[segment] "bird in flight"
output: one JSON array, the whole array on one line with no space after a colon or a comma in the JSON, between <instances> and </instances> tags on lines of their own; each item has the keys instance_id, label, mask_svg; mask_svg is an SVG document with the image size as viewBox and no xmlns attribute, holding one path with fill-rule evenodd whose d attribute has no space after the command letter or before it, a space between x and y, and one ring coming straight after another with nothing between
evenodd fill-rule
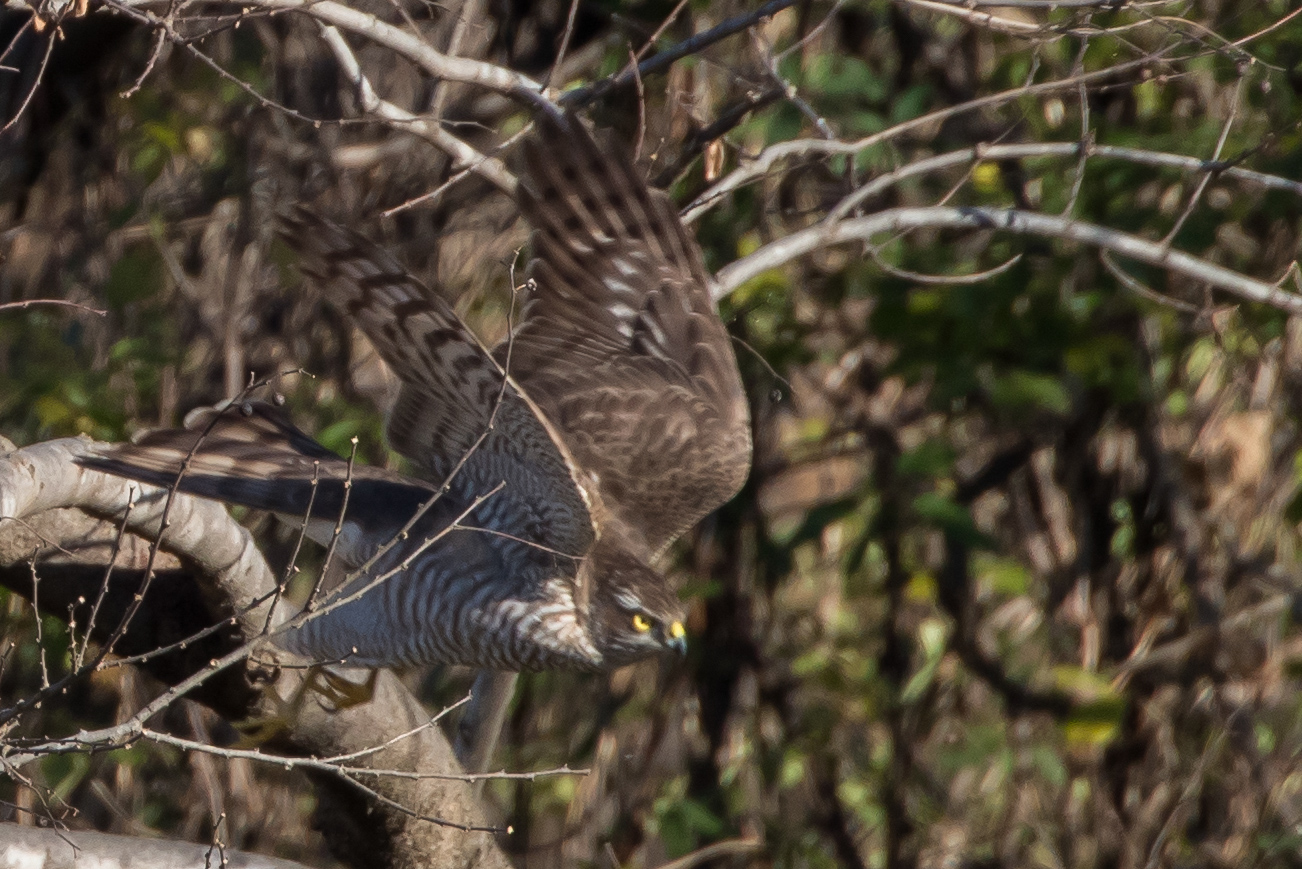
<instances>
[{"instance_id":1,"label":"bird in flight","mask_svg":"<svg viewBox=\"0 0 1302 869\"><path fill-rule=\"evenodd\" d=\"M490 352L448 306L373 242L301 208L285 221L284 236L301 257L302 272L367 336L401 383L386 426L389 445L419 468L422 479L349 463L310 439L273 403L251 401L192 412L184 429L151 432L133 443L107 446L84 464L165 487L270 511L330 546L351 577L309 607L313 613L279 639L282 646L313 659L376 667L406 664L455 663L508 671L546 669L608 670L657 653L684 649L683 605L655 562L679 535L740 490L752 457L749 412L728 335L716 313L702 254L664 193L649 190L628 159L602 148L574 115L542 112L524 144L518 206L533 230L529 290L515 334Z\"/></svg>"}]
</instances>

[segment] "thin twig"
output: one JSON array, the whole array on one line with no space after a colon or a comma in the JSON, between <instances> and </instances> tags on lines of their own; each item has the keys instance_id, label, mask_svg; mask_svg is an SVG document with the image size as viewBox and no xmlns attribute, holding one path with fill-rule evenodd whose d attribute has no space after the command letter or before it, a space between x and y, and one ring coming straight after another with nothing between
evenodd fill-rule
<instances>
[{"instance_id":1,"label":"thin twig","mask_svg":"<svg viewBox=\"0 0 1302 869\"><path fill-rule=\"evenodd\" d=\"M336 26L320 23L322 38L335 55L336 60L357 91L357 97L363 111L384 120L397 129L413 133L425 139L451 158L454 170L466 169L480 175L507 194L513 196L517 181L501 161L479 152L466 143L442 129L437 123L431 123L408 112L379 97L370 82L362 72L358 61Z\"/></svg>"},{"instance_id":2,"label":"thin twig","mask_svg":"<svg viewBox=\"0 0 1302 869\"><path fill-rule=\"evenodd\" d=\"M900 268L886 262L881 257L877 246L869 245L866 250L877 266L890 275L925 285L972 285L986 281L1007 271L1019 263L1023 254L1017 254L995 267L970 274L954 275L933 275Z\"/></svg>"},{"instance_id":3,"label":"thin twig","mask_svg":"<svg viewBox=\"0 0 1302 869\"><path fill-rule=\"evenodd\" d=\"M351 447L346 469L342 502L325 559L303 609L310 612L314 608L324 578L331 567L337 551L337 545L342 536L349 501L352 491L352 482L359 439L354 435L350 440Z\"/></svg>"},{"instance_id":4,"label":"thin twig","mask_svg":"<svg viewBox=\"0 0 1302 869\"><path fill-rule=\"evenodd\" d=\"M551 87L553 83L552 79L560 69L566 56L572 38L580 0L571 0L566 23L562 36L562 40L557 52L556 58L543 82L544 88Z\"/></svg>"},{"instance_id":5,"label":"thin twig","mask_svg":"<svg viewBox=\"0 0 1302 869\"><path fill-rule=\"evenodd\" d=\"M1098 254L1106 269L1125 287L1135 294L1154 302L1190 314L1198 315L1202 309L1198 306L1164 295L1143 284L1131 275L1124 271L1109 252L1102 249Z\"/></svg>"},{"instance_id":6,"label":"thin twig","mask_svg":"<svg viewBox=\"0 0 1302 869\"><path fill-rule=\"evenodd\" d=\"M262 633L267 633L272 625L276 609L288 584L299 571L297 563L303 542L307 538L312 514L320 483L320 460L313 461L313 473L308 501L304 514L296 535L293 549L281 580L276 586L267 614ZM307 605L311 605L311 596L309 596ZM343 510L341 508L340 521L342 521ZM345 508L346 506L347 490L345 496ZM323 566L321 574L326 573ZM349 470L351 474L351 461Z\"/></svg>"},{"instance_id":7,"label":"thin twig","mask_svg":"<svg viewBox=\"0 0 1302 869\"><path fill-rule=\"evenodd\" d=\"M57 30L46 36L46 47L37 71L33 78L31 86L15 113L0 129L0 134L7 132L24 114L42 83L58 34ZM24 30L31 21L37 20L32 18L22 26ZM18 40L16 35L14 41Z\"/></svg>"},{"instance_id":8,"label":"thin twig","mask_svg":"<svg viewBox=\"0 0 1302 869\"><path fill-rule=\"evenodd\" d=\"M44 305L63 306L81 310L102 317L108 314L106 310L94 308L87 305L66 300L50 299L37 299L11 302L0 304L0 311L12 309L25 309L34 305Z\"/></svg>"},{"instance_id":9,"label":"thin twig","mask_svg":"<svg viewBox=\"0 0 1302 869\"><path fill-rule=\"evenodd\" d=\"M1087 91L1082 81L1078 88L1078 99L1080 114L1080 147L1072 184L1067 203L1062 212L1063 216L1070 216L1074 213L1085 175L1088 159L1095 137L1090 125L1090 109ZM1078 51L1072 68L1073 74L1079 75L1084 69L1084 58L1089 45L1089 39L1083 39Z\"/></svg>"},{"instance_id":10,"label":"thin twig","mask_svg":"<svg viewBox=\"0 0 1302 869\"><path fill-rule=\"evenodd\" d=\"M799 0L771 0L755 10L729 19L670 48L638 64L637 74L644 77L660 71L679 59L698 52L709 45L742 31L788 7L794 5ZM623 72L588 86L568 92L559 100L562 106L578 108L603 98L613 90L631 85L634 79L633 73Z\"/></svg>"},{"instance_id":11,"label":"thin twig","mask_svg":"<svg viewBox=\"0 0 1302 869\"><path fill-rule=\"evenodd\" d=\"M121 99L130 99L139 91L154 68L161 55L162 49L166 42L166 30L159 28L155 33L154 43L145 66L133 84L119 94ZM172 16L169 9L169 21Z\"/></svg>"},{"instance_id":12,"label":"thin twig","mask_svg":"<svg viewBox=\"0 0 1302 869\"><path fill-rule=\"evenodd\" d=\"M1160 243L1162 247L1169 248L1178 233L1195 209L1209 183L1219 173L1213 170L1202 175L1183 212ZM1213 163L1219 161L1230 131L1235 121L1246 77L1240 77L1237 82L1233 94L1229 113L1221 131L1211 159Z\"/></svg>"},{"instance_id":13,"label":"thin twig","mask_svg":"<svg viewBox=\"0 0 1302 869\"><path fill-rule=\"evenodd\" d=\"M626 67L621 71L620 75L632 74L636 68L636 64L640 62L668 28L679 16L691 0L680 0L677 4L651 34L647 38Z\"/></svg>"},{"instance_id":14,"label":"thin twig","mask_svg":"<svg viewBox=\"0 0 1302 869\"><path fill-rule=\"evenodd\" d=\"M1211 162L1201 158L1134 148L1069 142L1049 142L1030 144L998 145L982 145L915 161L894 171L880 175L853 191L829 210L823 222L830 223L849 215L866 200L909 178L982 161L1018 160L1045 157L1078 157L1083 146L1089 159L1115 159L1142 165L1174 169L1191 173L1219 172L1222 176L1272 189L1281 190L1302 197L1302 182L1241 168L1234 165L1235 161Z\"/></svg>"},{"instance_id":15,"label":"thin twig","mask_svg":"<svg viewBox=\"0 0 1302 869\"><path fill-rule=\"evenodd\" d=\"M765 844L761 839L734 839L713 843L681 857L663 864L659 869L691 869L704 863L731 856L738 856L752 854L764 850Z\"/></svg>"},{"instance_id":16,"label":"thin twig","mask_svg":"<svg viewBox=\"0 0 1302 869\"><path fill-rule=\"evenodd\" d=\"M36 560L37 552L34 551L28 561L32 585L32 605L35 624L36 642L39 652L39 659L41 674L41 688L48 690L50 686L47 663L47 654L43 639L43 625L41 613L39 607L39 589L40 579L36 569Z\"/></svg>"},{"instance_id":17,"label":"thin twig","mask_svg":"<svg viewBox=\"0 0 1302 869\"><path fill-rule=\"evenodd\" d=\"M1148 67L1174 49L1167 48L1143 59L1115 65L1103 70L1049 82L1018 87L931 112L893 126L888 129L851 142L817 139L800 139L769 146L747 164L739 167L700 195L684 210L683 219L687 224L693 222L725 195L764 176L780 161L817 155L827 157L840 155L853 156L871 146L880 144L921 128L928 128L952 117L985 108L999 105L1028 96L1052 93L1098 81L1114 83L1121 74Z\"/></svg>"},{"instance_id":18,"label":"thin twig","mask_svg":"<svg viewBox=\"0 0 1302 869\"><path fill-rule=\"evenodd\" d=\"M781 90L785 99L794 106L809 120L824 139L833 140L835 135L827 121L813 109L807 101L801 97L796 87L782 76L777 65L777 59L760 32L753 28L750 32L753 47L762 60L769 79Z\"/></svg>"},{"instance_id":19,"label":"thin twig","mask_svg":"<svg viewBox=\"0 0 1302 869\"><path fill-rule=\"evenodd\" d=\"M113 544L101 584L84 632L83 642L74 657L74 670L78 670L82 667L91 638L91 634L97 622L101 607L109 589L114 565L116 564L131 516L136 504L136 496L140 490L135 486L128 483L127 504Z\"/></svg>"},{"instance_id":20,"label":"thin twig","mask_svg":"<svg viewBox=\"0 0 1302 869\"><path fill-rule=\"evenodd\" d=\"M175 736L148 728L141 728L140 737L159 744L172 746L183 750L230 759L246 760L287 769L303 769L329 773L341 776L363 776L418 781L424 780L473 782L497 779L506 780L531 781L554 776L584 776L590 774L588 769L576 769L564 766L530 772L441 773L349 766L334 758L307 758L270 754L257 749L228 748ZM399 741L436 725L432 720L385 743L356 753L360 756L379 752Z\"/></svg>"}]
</instances>

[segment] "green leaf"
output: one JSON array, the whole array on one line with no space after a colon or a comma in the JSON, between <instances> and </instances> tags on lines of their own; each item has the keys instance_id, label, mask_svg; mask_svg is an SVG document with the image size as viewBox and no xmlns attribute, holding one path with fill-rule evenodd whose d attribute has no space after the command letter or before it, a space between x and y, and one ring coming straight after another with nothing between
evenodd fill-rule
<instances>
[{"instance_id":1,"label":"green leaf","mask_svg":"<svg viewBox=\"0 0 1302 869\"><path fill-rule=\"evenodd\" d=\"M888 96L888 86L886 81L874 73L864 61L856 57L835 53L825 53L816 56L808 63L803 81L810 89L831 100L850 101L861 103L884 103Z\"/></svg>"},{"instance_id":2,"label":"green leaf","mask_svg":"<svg viewBox=\"0 0 1302 869\"><path fill-rule=\"evenodd\" d=\"M933 682L940 663L946 651L949 631L948 624L938 618L928 618L920 624L917 631L917 639L924 657L924 663L910 678L901 692L901 703L915 703Z\"/></svg>"},{"instance_id":3,"label":"green leaf","mask_svg":"<svg viewBox=\"0 0 1302 869\"><path fill-rule=\"evenodd\" d=\"M40 763L43 775L52 786L50 797L54 802L64 802L84 779L90 768L90 755L79 753L66 753L46 756Z\"/></svg>"},{"instance_id":4,"label":"green leaf","mask_svg":"<svg viewBox=\"0 0 1302 869\"><path fill-rule=\"evenodd\" d=\"M993 544L991 540L977 529L969 510L965 507L937 493L923 493L914 499L912 505L914 512L922 519L956 536L960 541L972 546L991 548Z\"/></svg>"},{"instance_id":5,"label":"green leaf","mask_svg":"<svg viewBox=\"0 0 1302 869\"><path fill-rule=\"evenodd\" d=\"M1028 594L1031 588L1032 578L1030 572L1021 563L1008 559L992 559L980 564L976 569L977 580L994 593L1014 597Z\"/></svg>"},{"instance_id":6,"label":"green leaf","mask_svg":"<svg viewBox=\"0 0 1302 869\"><path fill-rule=\"evenodd\" d=\"M1044 409L1059 414L1065 414L1071 409L1071 399L1067 389L1059 378L1023 370L1014 370L995 378L989 388L992 401L998 406L1010 410Z\"/></svg>"},{"instance_id":7,"label":"green leaf","mask_svg":"<svg viewBox=\"0 0 1302 869\"><path fill-rule=\"evenodd\" d=\"M359 435L362 429L362 422L355 418L340 420L320 430L316 436L316 440L324 446L342 456L346 457L352 453L351 439Z\"/></svg>"},{"instance_id":8,"label":"green leaf","mask_svg":"<svg viewBox=\"0 0 1302 869\"><path fill-rule=\"evenodd\" d=\"M103 292L108 304L119 309L131 303L151 298L159 292L163 285L164 267L158 252L151 246L140 244L128 248L112 265Z\"/></svg>"},{"instance_id":9,"label":"green leaf","mask_svg":"<svg viewBox=\"0 0 1302 869\"><path fill-rule=\"evenodd\" d=\"M952 445L939 439L929 439L901 455L897 462L897 468L902 473L935 478L947 476L951 473L956 454Z\"/></svg>"},{"instance_id":10,"label":"green leaf","mask_svg":"<svg viewBox=\"0 0 1302 869\"><path fill-rule=\"evenodd\" d=\"M930 101L931 91L929 85L922 84L909 87L901 94L895 96L891 103L890 119L892 125L901 123L921 116L927 108Z\"/></svg>"},{"instance_id":11,"label":"green leaf","mask_svg":"<svg viewBox=\"0 0 1302 869\"><path fill-rule=\"evenodd\" d=\"M1062 731L1067 744L1081 748L1100 749L1111 743L1121 731L1121 723L1126 707L1125 701L1118 697L1086 704L1076 709L1062 724Z\"/></svg>"}]
</instances>

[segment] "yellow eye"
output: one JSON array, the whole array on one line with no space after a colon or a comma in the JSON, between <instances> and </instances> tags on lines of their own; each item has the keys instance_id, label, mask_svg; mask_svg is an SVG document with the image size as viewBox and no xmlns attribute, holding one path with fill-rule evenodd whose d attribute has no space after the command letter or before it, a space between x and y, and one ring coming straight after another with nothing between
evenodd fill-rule
<instances>
[{"instance_id":1,"label":"yellow eye","mask_svg":"<svg viewBox=\"0 0 1302 869\"><path fill-rule=\"evenodd\" d=\"M634 614L632 618L632 623L635 630L644 633L652 629L652 623L645 618L640 614Z\"/></svg>"}]
</instances>

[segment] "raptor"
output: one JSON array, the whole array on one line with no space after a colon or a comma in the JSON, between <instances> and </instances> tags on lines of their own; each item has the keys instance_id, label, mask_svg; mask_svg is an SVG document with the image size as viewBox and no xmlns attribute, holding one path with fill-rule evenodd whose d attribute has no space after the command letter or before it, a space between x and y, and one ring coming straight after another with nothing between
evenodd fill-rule
<instances>
[{"instance_id":1,"label":"raptor","mask_svg":"<svg viewBox=\"0 0 1302 869\"><path fill-rule=\"evenodd\" d=\"M304 274L363 331L402 384L386 425L389 445L419 468L420 478L348 463L298 430L280 408L262 401L192 412L185 428L151 432L131 444L108 446L87 464L111 472L183 491L274 512L297 527L308 516L308 535L333 546L351 575L281 644L315 660L378 666L443 662L507 671L555 668L606 670L666 650L683 649L682 604L656 562L679 535L738 491L748 473L751 451L749 411L728 336L716 313L703 257L666 195L648 189L627 158L602 148L574 116L541 113L523 147L518 206L532 228L531 290L514 335L490 352L447 304L366 238L301 208L285 221L284 236L299 253Z\"/></svg>"}]
</instances>

